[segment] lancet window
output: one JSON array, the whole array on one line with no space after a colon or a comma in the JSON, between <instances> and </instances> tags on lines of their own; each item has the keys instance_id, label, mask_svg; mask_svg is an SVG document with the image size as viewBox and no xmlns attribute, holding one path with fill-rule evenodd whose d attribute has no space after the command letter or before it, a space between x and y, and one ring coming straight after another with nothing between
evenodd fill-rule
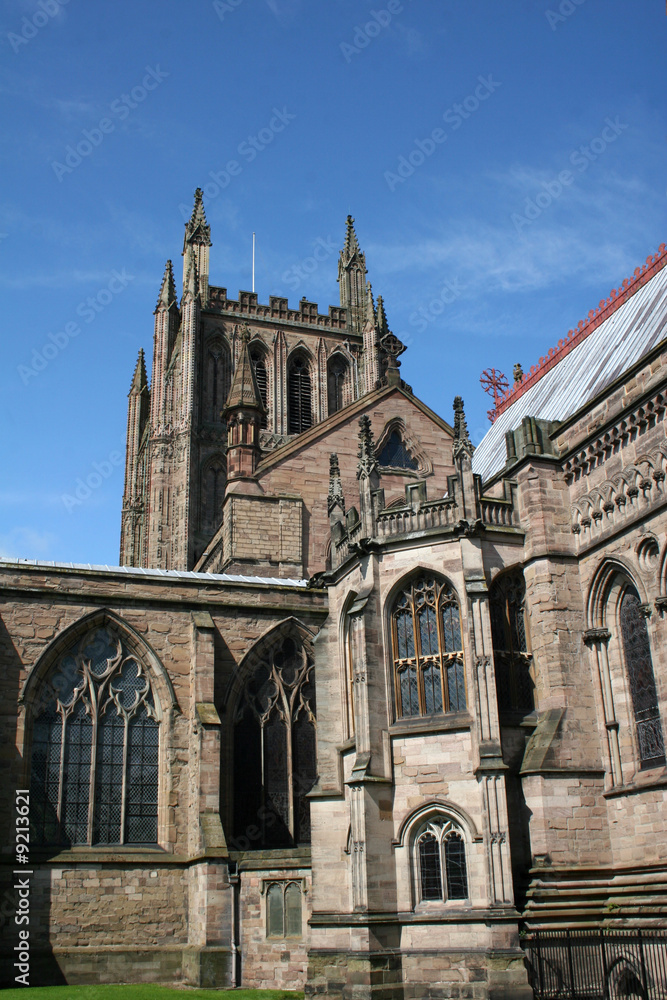
<instances>
[{"instance_id":1,"label":"lancet window","mask_svg":"<svg viewBox=\"0 0 667 1000\"><path fill-rule=\"evenodd\" d=\"M345 404L344 395L345 383L348 371L348 367L347 363L343 357L339 355L335 355L329 362L327 370L328 408L329 415L341 410Z\"/></svg>"},{"instance_id":2,"label":"lancet window","mask_svg":"<svg viewBox=\"0 0 667 1000\"><path fill-rule=\"evenodd\" d=\"M205 467L202 474L201 491L201 530L209 532L213 532L219 527L222 515L222 505L224 497L226 481L226 461L223 456L212 458Z\"/></svg>"},{"instance_id":3,"label":"lancet window","mask_svg":"<svg viewBox=\"0 0 667 1000\"><path fill-rule=\"evenodd\" d=\"M464 900L468 898L468 882L465 851L465 843L462 833L454 823L445 817L436 817L428 821L419 831L415 844L415 856L417 872L417 894L420 901L433 901Z\"/></svg>"},{"instance_id":4,"label":"lancet window","mask_svg":"<svg viewBox=\"0 0 667 1000\"><path fill-rule=\"evenodd\" d=\"M261 417L261 428L267 428L268 424L268 375L264 352L259 348L253 348L250 352L250 358L254 371L261 399L266 411Z\"/></svg>"},{"instance_id":5,"label":"lancet window","mask_svg":"<svg viewBox=\"0 0 667 1000\"><path fill-rule=\"evenodd\" d=\"M222 419L221 413L226 403L231 385L231 361L229 349L221 339L215 339L208 344L205 350L204 364L205 370L204 385L203 414L205 420L219 423Z\"/></svg>"},{"instance_id":6,"label":"lancet window","mask_svg":"<svg viewBox=\"0 0 667 1000\"><path fill-rule=\"evenodd\" d=\"M288 372L288 433L293 434L301 433L312 426L312 392L310 368L305 357L299 354L290 361Z\"/></svg>"},{"instance_id":7,"label":"lancet window","mask_svg":"<svg viewBox=\"0 0 667 1000\"><path fill-rule=\"evenodd\" d=\"M312 661L301 643L290 635L268 648L243 691L235 717L234 760L235 768L235 836L240 847L282 847L310 843L310 815L307 795L316 781L315 721L315 696Z\"/></svg>"},{"instance_id":8,"label":"lancet window","mask_svg":"<svg viewBox=\"0 0 667 1000\"><path fill-rule=\"evenodd\" d=\"M32 705L31 787L31 831L35 843L71 846L78 844L157 844L159 719L149 677L141 662L127 651L121 638L107 627L95 628L69 648L56 662Z\"/></svg>"},{"instance_id":9,"label":"lancet window","mask_svg":"<svg viewBox=\"0 0 667 1000\"><path fill-rule=\"evenodd\" d=\"M460 611L456 596L449 584L424 573L406 585L395 600L392 611L392 638L394 665L395 699L398 717L429 715L437 713L463 711L466 707L465 676Z\"/></svg>"},{"instance_id":10,"label":"lancet window","mask_svg":"<svg viewBox=\"0 0 667 1000\"><path fill-rule=\"evenodd\" d=\"M622 645L629 682L641 769L665 765L665 748L647 625L638 593L634 587L627 586L621 599L619 615Z\"/></svg>"},{"instance_id":11,"label":"lancet window","mask_svg":"<svg viewBox=\"0 0 667 1000\"><path fill-rule=\"evenodd\" d=\"M525 715L534 709L534 686L530 670L532 659L528 646L525 610L525 581L521 569L502 574L493 586L490 595L490 607L498 705L501 715L516 714Z\"/></svg>"},{"instance_id":12,"label":"lancet window","mask_svg":"<svg viewBox=\"0 0 667 1000\"><path fill-rule=\"evenodd\" d=\"M267 937L283 938L288 937L300 938L302 934L302 892L301 883L294 881L271 882L266 889L266 919Z\"/></svg>"}]
</instances>

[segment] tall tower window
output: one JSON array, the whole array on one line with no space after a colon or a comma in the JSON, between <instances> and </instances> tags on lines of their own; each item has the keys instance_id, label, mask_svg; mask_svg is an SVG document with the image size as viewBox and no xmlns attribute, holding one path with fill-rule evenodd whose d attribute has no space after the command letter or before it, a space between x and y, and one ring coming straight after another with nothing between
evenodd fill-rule
<instances>
[{"instance_id":1,"label":"tall tower window","mask_svg":"<svg viewBox=\"0 0 667 1000\"><path fill-rule=\"evenodd\" d=\"M490 595L490 607L498 705L500 715L515 714L525 715L534 709L533 682L530 671L532 657L528 650L525 611L525 581L521 569L502 574L493 586Z\"/></svg>"},{"instance_id":2,"label":"tall tower window","mask_svg":"<svg viewBox=\"0 0 667 1000\"><path fill-rule=\"evenodd\" d=\"M74 644L57 661L33 706L31 769L31 828L36 843L68 846L78 844L157 844L158 757L159 725L150 681L140 662L125 649L121 639L108 628L96 628Z\"/></svg>"},{"instance_id":3,"label":"tall tower window","mask_svg":"<svg viewBox=\"0 0 667 1000\"><path fill-rule=\"evenodd\" d=\"M220 338L216 338L206 346L204 360L204 377L202 411L204 420L219 423L222 419L221 414L226 402L231 385L231 359L228 347Z\"/></svg>"},{"instance_id":4,"label":"tall tower window","mask_svg":"<svg viewBox=\"0 0 667 1000\"><path fill-rule=\"evenodd\" d=\"M396 708L398 717L404 717L466 710L463 648L459 607L453 589L445 582L424 574L411 581L397 596L392 609L392 636Z\"/></svg>"},{"instance_id":5,"label":"tall tower window","mask_svg":"<svg viewBox=\"0 0 667 1000\"><path fill-rule=\"evenodd\" d=\"M301 433L312 426L312 393L310 369L305 357L298 355L290 361L288 373L288 433L293 434Z\"/></svg>"},{"instance_id":6,"label":"tall tower window","mask_svg":"<svg viewBox=\"0 0 667 1000\"><path fill-rule=\"evenodd\" d=\"M254 371L261 399L266 411L262 416L261 421L261 428L266 429L268 425L268 374L263 350L254 347L250 352L250 358Z\"/></svg>"},{"instance_id":7,"label":"tall tower window","mask_svg":"<svg viewBox=\"0 0 667 1000\"><path fill-rule=\"evenodd\" d=\"M328 364L327 371L328 413L330 415L337 412L343 408L344 404L344 392L346 379L348 371L348 364L342 356L335 354Z\"/></svg>"},{"instance_id":8,"label":"tall tower window","mask_svg":"<svg viewBox=\"0 0 667 1000\"><path fill-rule=\"evenodd\" d=\"M643 615L639 596L635 588L630 586L624 592L620 607L620 622L622 643L630 687L640 760L642 769L665 765L665 749L646 619Z\"/></svg>"}]
</instances>

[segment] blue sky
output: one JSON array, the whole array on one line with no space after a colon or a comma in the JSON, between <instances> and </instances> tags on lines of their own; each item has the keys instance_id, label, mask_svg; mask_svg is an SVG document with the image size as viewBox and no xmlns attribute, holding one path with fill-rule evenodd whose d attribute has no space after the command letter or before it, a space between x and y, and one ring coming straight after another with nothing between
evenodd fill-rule
<instances>
[{"instance_id":1,"label":"blue sky","mask_svg":"<svg viewBox=\"0 0 667 1000\"><path fill-rule=\"evenodd\" d=\"M510 376L515 361L529 367L667 239L667 127L664 102L667 19L663 0L195 0L118 0L115 4L23 0L2 3L0 20L3 184L0 196L0 240L2 300L0 553L11 556L117 564L127 397L138 348L151 349L154 306L166 258L174 258L179 291L184 210L201 184L212 232L211 281L235 294L251 284L251 233L257 232L257 292L318 301L322 311L337 301L336 256L348 211L353 213L375 293L384 295L390 327L409 344L402 375L431 407L450 420L453 396L463 395L471 434L478 441L488 427L489 399L478 385L482 369L496 367ZM297 274L316 246L329 248L306 281ZM99 484L77 505L67 500L90 477Z\"/></svg>"}]
</instances>

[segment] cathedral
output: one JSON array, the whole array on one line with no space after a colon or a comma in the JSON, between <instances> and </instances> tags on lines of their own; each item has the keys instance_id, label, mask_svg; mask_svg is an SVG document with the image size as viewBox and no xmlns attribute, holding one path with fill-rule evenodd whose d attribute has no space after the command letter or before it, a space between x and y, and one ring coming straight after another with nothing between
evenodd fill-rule
<instances>
[{"instance_id":1,"label":"cathedral","mask_svg":"<svg viewBox=\"0 0 667 1000\"><path fill-rule=\"evenodd\" d=\"M516 365L513 384L495 402L490 430L475 449L459 395L447 421L421 402L401 376L402 342L391 332L382 296L374 296L351 216L338 262L340 303L321 313L315 302L237 293L209 283L211 235L199 189L184 235L181 297L168 260L155 309L151 380L140 349L129 392L125 477L118 567L0 560L0 644L2 696L2 906L4 982L13 986L27 964L30 984L140 982L300 990L344 1000L564 996L565 964L530 944L565 934L631 932L643 943L641 969L626 949L603 967L599 996L625 996L634 975L648 998L667 986L653 944L667 917L667 481L667 252L664 245L526 372Z\"/></svg>"}]
</instances>

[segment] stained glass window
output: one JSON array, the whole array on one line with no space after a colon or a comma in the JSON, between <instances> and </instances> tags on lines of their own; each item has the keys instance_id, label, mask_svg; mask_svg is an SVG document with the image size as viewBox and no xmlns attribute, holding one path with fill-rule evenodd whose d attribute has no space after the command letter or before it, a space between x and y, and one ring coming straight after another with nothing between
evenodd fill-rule
<instances>
[{"instance_id":1,"label":"stained glass window","mask_svg":"<svg viewBox=\"0 0 667 1000\"><path fill-rule=\"evenodd\" d=\"M399 594L394 603L392 617L392 629L397 717L425 715L466 710L466 700L460 612L454 591L445 582L424 574L412 580Z\"/></svg>"},{"instance_id":2,"label":"stained glass window","mask_svg":"<svg viewBox=\"0 0 667 1000\"><path fill-rule=\"evenodd\" d=\"M393 430L379 452L378 457L378 461L380 466L388 468L396 468L417 471L419 467L419 463L411 454L406 447L404 442L398 430Z\"/></svg>"},{"instance_id":3,"label":"stained glass window","mask_svg":"<svg viewBox=\"0 0 667 1000\"><path fill-rule=\"evenodd\" d=\"M530 670L532 658L527 648L525 613L525 583L522 571L518 569L502 575L493 585L490 595L490 608L498 704L501 716L515 714L526 715L534 709L534 686Z\"/></svg>"},{"instance_id":4,"label":"stained glass window","mask_svg":"<svg viewBox=\"0 0 667 1000\"><path fill-rule=\"evenodd\" d=\"M310 842L310 813L307 795L316 782L315 697L312 661L299 641L289 636L280 639L269 646L246 685L236 710L234 749L235 782L235 842L237 849L286 847Z\"/></svg>"},{"instance_id":5,"label":"stained glass window","mask_svg":"<svg viewBox=\"0 0 667 1000\"><path fill-rule=\"evenodd\" d=\"M623 647L630 686L637 739L642 769L665 765L665 749L646 619L643 615L639 595L633 587L628 587L623 594L620 610L620 622Z\"/></svg>"},{"instance_id":6,"label":"stained glass window","mask_svg":"<svg viewBox=\"0 0 667 1000\"><path fill-rule=\"evenodd\" d=\"M279 881L270 883L266 891L267 903L267 937L302 937L302 889L299 883L292 881L287 882Z\"/></svg>"},{"instance_id":7,"label":"stained glass window","mask_svg":"<svg viewBox=\"0 0 667 1000\"><path fill-rule=\"evenodd\" d=\"M443 817L430 819L421 830L416 837L419 899L425 901L463 900L468 898L468 884L464 840L460 832L452 821Z\"/></svg>"},{"instance_id":8,"label":"stained glass window","mask_svg":"<svg viewBox=\"0 0 667 1000\"><path fill-rule=\"evenodd\" d=\"M159 727L152 689L147 675L139 661L125 649L122 639L109 627L100 627L87 634L57 660L32 708L31 817L34 840L43 844L157 844L157 803Z\"/></svg>"}]
</instances>

